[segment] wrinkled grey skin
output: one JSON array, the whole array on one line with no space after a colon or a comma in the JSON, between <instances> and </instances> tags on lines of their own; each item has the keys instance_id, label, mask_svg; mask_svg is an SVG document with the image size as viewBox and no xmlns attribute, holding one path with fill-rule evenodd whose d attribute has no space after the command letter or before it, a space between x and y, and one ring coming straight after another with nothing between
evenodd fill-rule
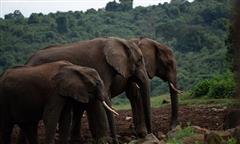
<instances>
[{"instance_id":1,"label":"wrinkled grey skin","mask_svg":"<svg viewBox=\"0 0 240 144\"><path fill-rule=\"evenodd\" d=\"M133 111L142 112L136 110L138 109L142 110L144 107L148 107L148 111L144 111L144 113L136 113L140 118L135 121L139 121L139 125L136 125L137 134L141 136L145 136L147 132L146 129L146 125L151 127L150 101L149 92L149 83L147 74L144 63L142 54L139 48L133 43L124 39L116 38L99 38L63 45L55 46L51 46L44 49L38 51L27 61L26 65L37 65L49 62L60 60L66 60L71 62L75 64L90 67L96 69L104 83L107 94L110 98L116 96L121 93L127 90L129 86L129 83L133 82L137 83L140 88L140 97L133 97L129 96L130 102L134 104L133 108L132 106ZM74 108L73 127L71 139L73 140L79 139L80 133L80 124L81 116L83 112L82 109ZM114 143L118 143L113 116L111 112L107 113L110 128ZM146 122L144 119L145 116Z\"/></svg>"},{"instance_id":2,"label":"wrinkled grey skin","mask_svg":"<svg viewBox=\"0 0 240 144\"><path fill-rule=\"evenodd\" d=\"M29 144L38 144L37 133L38 121L42 118L46 129L45 144L54 144L55 131L58 121L65 123L70 123L69 119L72 105L76 105L82 109L87 110L90 129L93 136L96 140L101 139L107 136L107 129L108 129L106 113L102 101L109 101L104 92L104 85L98 74L94 69L77 66L65 61L59 61L57 62L49 63L37 66L25 66L12 68L5 71L0 78L0 144L11 144L11 134L14 124L18 124L25 136ZM69 131L62 131L59 138L63 138L69 136ZM65 129L62 124L59 129ZM62 141L62 143L67 143L66 141Z\"/></svg>"}]
</instances>

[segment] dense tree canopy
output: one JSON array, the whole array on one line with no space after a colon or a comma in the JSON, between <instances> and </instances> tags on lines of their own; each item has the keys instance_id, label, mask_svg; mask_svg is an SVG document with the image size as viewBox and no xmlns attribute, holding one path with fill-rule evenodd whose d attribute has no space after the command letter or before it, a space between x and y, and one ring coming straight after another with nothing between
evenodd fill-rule
<instances>
[{"instance_id":1,"label":"dense tree canopy","mask_svg":"<svg viewBox=\"0 0 240 144\"><path fill-rule=\"evenodd\" d=\"M70 42L106 36L116 36L126 38L145 36L151 38L168 45L172 48L176 56L178 67L178 84L180 88L185 90L189 88L198 81L202 79L211 77L216 74L222 74L226 69L225 59L226 51L225 41L227 37L228 23L230 16L230 5L227 0L196 0L191 3L185 0L173 0L169 3L160 4L153 6L132 8L132 0L121 0L119 4L114 1L107 4L105 9L101 9L97 10L91 9L85 12L79 11L75 11L51 13L47 15L33 13L29 18L24 18L20 11L16 10L15 12L5 15L5 19L0 19L0 71L10 66L18 64L24 64L29 56L38 49L45 47L51 44L70 43ZM156 77L152 82L152 95L157 95L161 92L166 92L166 85Z\"/></svg>"}]
</instances>

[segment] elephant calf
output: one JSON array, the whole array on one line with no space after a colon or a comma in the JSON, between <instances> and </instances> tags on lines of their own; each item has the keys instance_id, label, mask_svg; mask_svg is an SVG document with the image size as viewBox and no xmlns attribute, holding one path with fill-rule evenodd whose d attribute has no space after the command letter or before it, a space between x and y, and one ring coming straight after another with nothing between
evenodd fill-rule
<instances>
[{"instance_id":1,"label":"elephant calf","mask_svg":"<svg viewBox=\"0 0 240 144\"><path fill-rule=\"evenodd\" d=\"M105 95L103 83L98 74L94 69L73 65L72 63L65 61L59 61L57 62L49 63L37 66L22 66L9 69L4 72L0 78L0 144L9 144L11 140L11 134L14 124L18 124L30 144L37 144L37 126L40 119L43 119L46 131L45 144L54 143L55 130L58 122L62 121L60 129L69 125L67 121L70 115L71 106L78 103L81 107L85 108L88 114L89 125L92 134L95 139L101 139L107 135L107 121L104 106L109 110L114 111L105 103L109 103L108 97ZM67 132L62 131L62 137L67 137Z\"/></svg>"}]
</instances>

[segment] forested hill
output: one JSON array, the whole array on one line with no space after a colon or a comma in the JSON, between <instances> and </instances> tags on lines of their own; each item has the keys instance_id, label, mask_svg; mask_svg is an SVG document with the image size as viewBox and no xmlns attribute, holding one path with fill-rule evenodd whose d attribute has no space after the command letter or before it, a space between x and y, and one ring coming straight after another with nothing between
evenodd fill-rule
<instances>
[{"instance_id":1,"label":"forested hill","mask_svg":"<svg viewBox=\"0 0 240 144\"><path fill-rule=\"evenodd\" d=\"M39 49L47 46L51 44L68 43L74 41L89 39L106 36L116 36L126 38L145 36L156 40L172 47L176 56L178 65L178 71L179 87L186 90L199 80L213 76L217 73L223 73L226 69L225 59L226 51L225 40L228 34L228 21L230 18L230 5L227 0L196 0L191 3L184 0L172 0L171 3L167 3L146 7L137 7L133 9L131 0L120 0L121 3L111 2L107 4L106 8L96 10L90 9L85 12L75 11L51 13L47 15L34 13L28 18L24 18L20 11L16 11L5 16L5 18L0 20L0 71L10 66L18 64L23 64L32 53ZM155 78L152 82L152 94L158 94L159 91L164 92L164 84L160 80Z\"/></svg>"}]
</instances>

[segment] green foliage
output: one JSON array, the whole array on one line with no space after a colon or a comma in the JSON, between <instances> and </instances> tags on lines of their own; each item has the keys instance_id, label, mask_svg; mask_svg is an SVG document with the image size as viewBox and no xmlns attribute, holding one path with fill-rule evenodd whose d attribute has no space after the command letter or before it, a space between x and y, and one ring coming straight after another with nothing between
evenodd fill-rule
<instances>
[{"instance_id":1,"label":"green foliage","mask_svg":"<svg viewBox=\"0 0 240 144\"><path fill-rule=\"evenodd\" d=\"M237 144L237 140L235 138L231 138L227 140L227 144Z\"/></svg>"},{"instance_id":2,"label":"green foliage","mask_svg":"<svg viewBox=\"0 0 240 144\"><path fill-rule=\"evenodd\" d=\"M114 0L114 1L107 3L106 8L105 6L106 11L128 11L132 9L133 7L133 0L120 0L120 3L118 3Z\"/></svg>"},{"instance_id":3,"label":"green foliage","mask_svg":"<svg viewBox=\"0 0 240 144\"><path fill-rule=\"evenodd\" d=\"M183 144L183 141L182 140L187 137L190 137L196 134L197 134L191 126L188 126L182 129L177 130L175 134L174 133L174 137L169 137L166 143L169 144ZM227 144L237 144L237 140L234 138L228 138L226 141L222 140L223 141ZM203 141L196 141L192 144L198 144L203 143Z\"/></svg>"},{"instance_id":4,"label":"green foliage","mask_svg":"<svg viewBox=\"0 0 240 144\"><path fill-rule=\"evenodd\" d=\"M199 82L194 86L192 91L193 91L192 95L195 97L199 97L206 96L208 94L210 87L212 81L211 81L207 79L208 80L203 80Z\"/></svg>"},{"instance_id":5,"label":"green foliage","mask_svg":"<svg viewBox=\"0 0 240 144\"><path fill-rule=\"evenodd\" d=\"M182 141L181 140L185 137L189 137L194 135L195 133L192 127L190 126L188 126L184 128L175 132L177 133L174 135L174 137L169 138L167 142L169 144L182 144Z\"/></svg>"},{"instance_id":6,"label":"green foliage","mask_svg":"<svg viewBox=\"0 0 240 144\"><path fill-rule=\"evenodd\" d=\"M32 13L28 19L28 24L40 23L41 21L41 16L43 16L43 14L40 14Z\"/></svg>"},{"instance_id":7,"label":"green foliage","mask_svg":"<svg viewBox=\"0 0 240 144\"><path fill-rule=\"evenodd\" d=\"M210 98L226 98L233 97L233 95L235 87L235 82L233 78L233 74L232 74L228 72L222 75L217 75L215 76L211 79L207 79L200 81L193 87L192 92L192 96L195 97L202 97L206 96Z\"/></svg>"},{"instance_id":8,"label":"green foliage","mask_svg":"<svg viewBox=\"0 0 240 144\"><path fill-rule=\"evenodd\" d=\"M227 39L225 41L226 46L227 44L227 48L226 61L227 61L229 65L228 65L233 72L233 57L234 53L233 40L234 35L233 32L233 27L231 26L229 26L229 31Z\"/></svg>"},{"instance_id":9,"label":"green foliage","mask_svg":"<svg viewBox=\"0 0 240 144\"><path fill-rule=\"evenodd\" d=\"M24 19L24 17L20 11L18 10L16 10L12 13L8 13L10 14L5 15L5 19L14 20L16 23L19 22L19 21Z\"/></svg>"},{"instance_id":10,"label":"green foliage","mask_svg":"<svg viewBox=\"0 0 240 144\"><path fill-rule=\"evenodd\" d=\"M59 33L64 33L68 32L68 22L66 17L65 16L61 16L57 18L56 21L57 25L57 29Z\"/></svg>"}]
</instances>

